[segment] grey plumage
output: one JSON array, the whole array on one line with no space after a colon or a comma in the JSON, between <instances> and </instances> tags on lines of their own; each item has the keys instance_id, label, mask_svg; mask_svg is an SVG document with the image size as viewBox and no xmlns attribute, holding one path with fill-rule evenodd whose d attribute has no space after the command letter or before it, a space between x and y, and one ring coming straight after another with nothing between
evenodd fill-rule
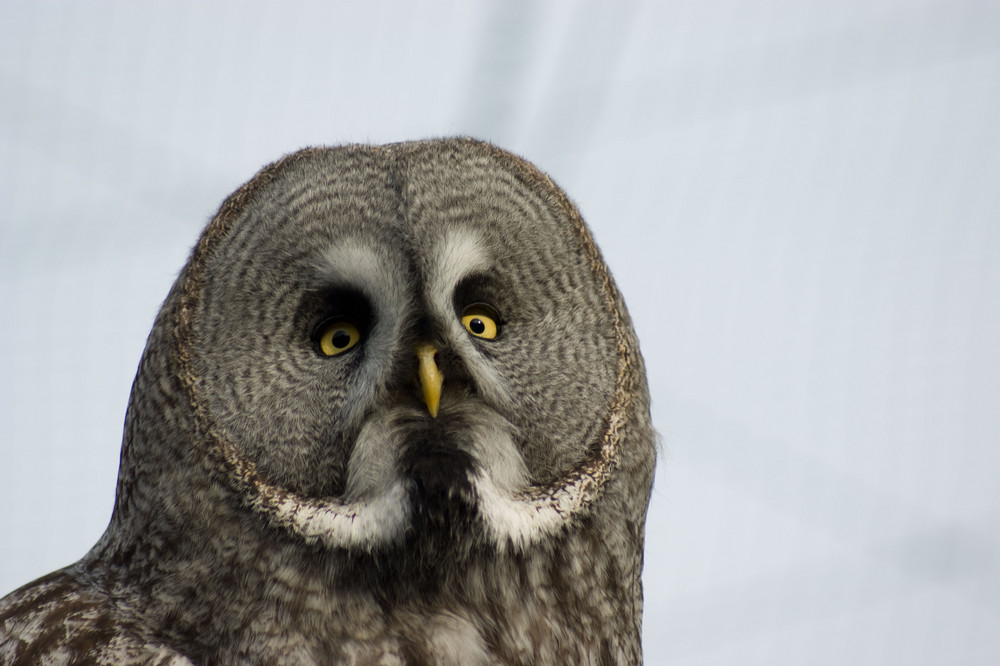
<instances>
[{"instance_id":1,"label":"grey plumage","mask_svg":"<svg viewBox=\"0 0 1000 666\"><path fill-rule=\"evenodd\" d=\"M532 165L489 144L462 139L302 150L268 166L228 198L203 233L156 320L137 372L126 420L115 512L104 536L80 562L23 587L0 601L0 658L5 663L274 663L603 664L640 662L642 535L655 458L644 369L626 308L584 223L566 195Z\"/></svg>"}]
</instances>

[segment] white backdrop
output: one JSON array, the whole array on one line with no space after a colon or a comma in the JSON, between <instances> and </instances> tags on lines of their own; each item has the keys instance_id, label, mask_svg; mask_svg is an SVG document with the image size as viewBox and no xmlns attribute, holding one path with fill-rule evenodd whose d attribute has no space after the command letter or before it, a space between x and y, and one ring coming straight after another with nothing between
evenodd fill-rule
<instances>
[{"instance_id":1,"label":"white backdrop","mask_svg":"<svg viewBox=\"0 0 1000 666\"><path fill-rule=\"evenodd\" d=\"M133 374L152 319L203 224L228 193L266 162L304 145L471 134L519 152L551 174L577 201L629 302L644 350L663 447L647 529L645 634L647 661L653 664L1000 664L1000 24L1000 2L943 0L652 0L648 2L451 2L283 3L127 2L53 3L2 1L0 15L0 594L80 557L101 534L111 513L123 417Z\"/></svg>"}]
</instances>

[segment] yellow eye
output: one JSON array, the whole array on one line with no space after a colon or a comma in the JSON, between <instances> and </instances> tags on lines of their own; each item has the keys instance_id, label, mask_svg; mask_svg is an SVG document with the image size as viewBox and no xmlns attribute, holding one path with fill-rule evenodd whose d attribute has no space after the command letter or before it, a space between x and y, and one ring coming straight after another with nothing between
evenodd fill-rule
<instances>
[{"instance_id":1,"label":"yellow eye","mask_svg":"<svg viewBox=\"0 0 1000 666\"><path fill-rule=\"evenodd\" d=\"M361 333L355 325L347 321L333 321L322 325L319 340L319 346L322 353L328 356L336 356L354 347L361 339Z\"/></svg>"},{"instance_id":2,"label":"yellow eye","mask_svg":"<svg viewBox=\"0 0 1000 666\"><path fill-rule=\"evenodd\" d=\"M481 304L475 304L466 307L463 312L461 320L466 330L474 336L484 339L493 339L497 337L499 332L498 317L496 313L488 306Z\"/></svg>"}]
</instances>

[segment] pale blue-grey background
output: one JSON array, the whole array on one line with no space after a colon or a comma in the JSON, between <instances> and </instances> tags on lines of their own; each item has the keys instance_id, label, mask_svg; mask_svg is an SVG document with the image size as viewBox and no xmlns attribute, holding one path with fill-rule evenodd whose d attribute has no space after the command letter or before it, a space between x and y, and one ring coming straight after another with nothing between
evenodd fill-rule
<instances>
[{"instance_id":1,"label":"pale blue-grey background","mask_svg":"<svg viewBox=\"0 0 1000 666\"><path fill-rule=\"evenodd\" d=\"M266 162L304 145L472 134L517 151L550 173L580 205L631 307L648 366L662 453L647 529L645 641L649 664L998 664L1000 655L1000 2L946 0L652 0L648 2L369 2L365 3L3 2L0 21L0 594L79 558L104 530L112 505L122 422L132 377L152 319L199 231L225 195Z\"/></svg>"}]
</instances>

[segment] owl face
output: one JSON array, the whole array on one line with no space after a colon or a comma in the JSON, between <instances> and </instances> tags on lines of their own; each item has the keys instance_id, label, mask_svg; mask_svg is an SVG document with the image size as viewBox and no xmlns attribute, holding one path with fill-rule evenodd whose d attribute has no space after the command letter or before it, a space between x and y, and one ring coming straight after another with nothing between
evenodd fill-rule
<instances>
[{"instance_id":1,"label":"owl face","mask_svg":"<svg viewBox=\"0 0 1000 666\"><path fill-rule=\"evenodd\" d=\"M622 420L623 345L628 344L600 258L576 212L548 180L517 159L477 142L435 142L307 151L287 158L236 193L206 232L188 270L180 338L191 393L200 421L236 484L251 497L253 507L303 539L333 547L372 549L392 546L413 530L462 527L492 545L524 547L596 497L615 452L615 423Z\"/></svg>"}]
</instances>

